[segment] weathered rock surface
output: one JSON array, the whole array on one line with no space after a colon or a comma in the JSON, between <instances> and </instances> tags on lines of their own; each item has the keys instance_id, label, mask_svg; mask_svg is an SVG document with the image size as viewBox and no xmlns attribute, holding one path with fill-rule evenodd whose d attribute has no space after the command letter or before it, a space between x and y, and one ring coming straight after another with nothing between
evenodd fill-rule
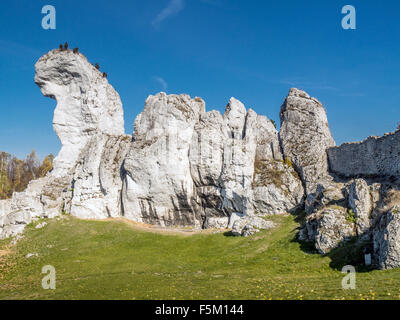
<instances>
[{"instance_id":1,"label":"weathered rock surface","mask_svg":"<svg viewBox=\"0 0 400 320\"><path fill-rule=\"evenodd\" d=\"M204 101L198 98L192 99L186 95L174 95L168 96L163 93L147 98L145 109L135 120L135 130L132 144L124 162L125 177L122 194L124 216L132 220L165 226L178 225L190 225L200 227L202 223L200 206L196 197L195 186L190 173L189 151L195 124L198 120L201 112L205 111Z\"/></svg>"},{"instance_id":2,"label":"weathered rock surface","mask_svg":"<svg viewBox=\"0 0 400 320\"><path fill-rule=\"evenodd\" d=\"M57 105L54 112L53 127L62 144L62 148L54 161L54 169L52 175L57 176L64 176L74 166L81 151L85 146L90 137L99 133L106 133L112 135L124 135L124 125L122 104L119 95L97 69L80 53L76 54L69 50L53 50L39 59L35 66L35 81L44 95L57 100Z\"/></svg>"},{"instance_id":3,"label":"weathered rock surface","mask_svg":"<svg viewBox=\"0 0 400 320\"><path fill-rule=\"evenodd\" d=\"M349 196L349 206L354 214L356 221L357 234L364 238L368 238L368 233L370 226L370 217L372 209L372 204L370 192L369 187L366 181L362 179L357 179L350 185Z\"/></svg>"},{"instance_id":4,"label":"weathered rock surface","mask_svg":"<svg viewBox=\"0 0 400 320\"><path fill-rule=\"evenodd\" d=\"M272 228L276 225L271 221L269 221L259 217L253 216L245 216L241 218L234 221L232 228L232 234L235 236L246 236L244 237L250 236L262 230L267 230Z\"/></svg>"},{"instance_id":5,"label":"weathered rock surface","mask_svg":"<svg viewBox=\"0 0 400 320\"><path fill-rule=\"evenodd\" d=\"M308 219L308 223L306 225L308 236L312 238L315 242L315 247L321 254L325 254L352 239L356 236L354 224L346 218L348 213L346 208L338 206L329 206L316 213L311 215Z\"/></svg>"},{"instance_id":6,"label":"weathered rock surface","mask_svg":"<svg viewBox=\"0 0 400 320\"><path fill-rule=\"evenodd\" d=\"M304 192L302 184L295 170L289 165L280 160L256 160L254 168L254 178L252 183L254 204L256 213L267 214L280 214L288 212L294 212L302 208L304 196Z\"/></svg>"},{"instance_id":7,"label":"weathered rock surface","mask_svg":"<svg viewBox=\"0 0 400 320\"><path fill-rule=\"evenodd\" d=\"M325 109L317 99L311 97L306 93L297 89L291 89L280 111L281 127L279 135L283 152L285 158L289 158L298 172L304 184L307 194L313 192L317 186L328 176L328 164L326 150L335 145L329 128Z\"/></svg>"},{"instance_id":8,"label":"weathered rock surface","mask_svg":"<svg viewBox=\"0 0 400 320\"><path fill-rule=\"evenodd\" d=\"M54 168L46 177L31 182L24 192L14 194L7 209L3 211L0 223L0 239L21 233L26 225L38 218L52 218L60 214L63 210L73 211L79 199L79 204L84 209L92 208L91 217L105 217L104 211L112 207L111 214L115 214L115 210L119 210L116 192L121 189L122 181L114 177L115 172L120 173L120 167L114 164L114 159L121 166L123 158L108 159L115 154L114 147L121 144L116 140L111 140L103 145L108 149L103 151L101 160L95 157L101 150L105 135L112 135L123 136L124 126L122 105L118 94L96 68L91 65L83 55L74 53L68 50L53 50L39 59L35 66L36 73L35 81L45 96L57 99L57 106L54 113L53 126L62 144L60 152L54 161ZM98 197L105 200L95 208L89 200ZM77 183L77 199L73 194L73 180L76 176ZM88 217L87 211L82 210L76 215ZM103 184L102 189L103 193L99 196L99 183Z\"/></svg>"},{"instance_id":9,"label":"weathered rock surface","mask_svg":"<svg viewBox=\"0 0 400 320\"><path fill-rule=\"evenodd\" d=\"M98 134L89 140L86 147L82 150L76 165L71 186L72 195L69 207L67 211L76 217L88 219L101 219L121 216L121 195L123 174L122 165L131 143L131 137L126 135L114 136L106 134Z\"/></svg>"},{"instance_id":10,"label":"weathered rock surface","mask_svg":"<svg viewBox=\"0 0 400 320\"><path fill-rule=\"evenodd\" d=\"M383 215L374 231L373 236L374 255L378 268L383 269L389 269L396 268L400 266L400 218L399 209L397 208L392 211L390 211Z\"/></svg>"},{"instance_id":11,"label":"weathered rock surface","mask_svg":"<svg viewBox=\"0 0 400 320\"><path fill-rule=\"evenodd\" d=\"M293 169L284 166L279 148L278 134L271 121L264 117L259 116L252 110L247 110L240 101L231 98L223 115L216 111L205 112L205 103L199 98L191 99L188 95L175 96L162 93L148 98L144 111L135 121L134 141L124 163L126 174L123 191L124 216L140 222L159 224L163 226L176 225L190 225L200 227L226 227L232 213L238 212L245 216L281 213L298 208L302 204L303 191L301 183ZM269 170L270 176L263 175L264 166L257 171L263 178L262 188L255 188L253 180L259 181L259 177L254 175L256 158L273 163ZM274 169L282 180L272 179ZM271 198L264 199L265 194Z\"/></svg>"},{"instance_id":12,"label":"weathered rock surface","mask_svg":"<svg viewBox=\"0 0 400 320\"><path fill-rule=\"evenodd\" d=\"M248 236L262 229L272 228L275 224L260 217L272 214L293 213L305 209L305 222L299 233L300 240L312 241L319 252L324 254L352 239L373 247L373 259L379 268L400 267L399 209L400 205L399 131L378 138L371 137L362 142L346 144L336 147L329 129L325 109L318 100L295 88L291 89L280 111L281 127L279 134L268 117L258 115L235 98L230 99L222 116L218 111L205 111L205 103L201 98L161 93L149 96L142 113L137 116L133 136L124 135L123 111L119 95L97 69L92 66L83 55L66 50L53 50L37 61L35 81L44 95L57 100L53 124L63 146L54 163L54 169L44 178L32 181L24 192L14 194L11 200L0 201L0 238L19 235L28 223L40 218L52 218L64 212L81 218L98 219L122 216L131 220L164 226L189 226L199 228L231 228L234 235Z\"/></svg>"},{"instance_id":13,"label":"weathered rock surface","mask_svg":"<svg viewBox=\"0 0 400 320\"><path fill-rule=\"evenodd\" d=\"M361 142L349 143L345 143L340 146L328 149L327 153L329 158L330 167L333 172L341 176L347 177L362 176L368 178L384 177L388 178L397 179L400 175L400 130L381 137L370 137Z\"/></svg>"}]
</instances>

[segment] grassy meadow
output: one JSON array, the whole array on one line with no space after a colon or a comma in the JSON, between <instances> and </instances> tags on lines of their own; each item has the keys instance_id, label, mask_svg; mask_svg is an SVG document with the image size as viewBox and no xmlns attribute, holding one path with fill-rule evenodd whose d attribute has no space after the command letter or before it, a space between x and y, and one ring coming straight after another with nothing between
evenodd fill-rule
<instances>
[{"instance_id":1,"label":"grassy meadow","mask_svg":"<svg viewBox=\"0 0 400 320\"><path fill-rule=\"evenodd\" d=\"M340 273L343 265L354 263L358 254L344 247L327 256L318 255L309 245L296 241L298 224L292 215L271 217L278 227L247 238L230 236L229 232L201 232L193 234L189 232L159 232L152 229L147 230L121 220L94 221L80 220L66 216L58 220L47 220L48 224L40 229L34 229L37 223L29 225L23 238L15 246L8 240L0 241L0 299L210 299L214 300L237 299L400 299L400 270L371 271L360 268L357 273L356 290L343 290L341 284L344 274ZM56 268L56 290L46 290L42 288L42 268L47 264ZM37 253L37 256L26 258L27 253Z\"/></svg>"}]
</instances>

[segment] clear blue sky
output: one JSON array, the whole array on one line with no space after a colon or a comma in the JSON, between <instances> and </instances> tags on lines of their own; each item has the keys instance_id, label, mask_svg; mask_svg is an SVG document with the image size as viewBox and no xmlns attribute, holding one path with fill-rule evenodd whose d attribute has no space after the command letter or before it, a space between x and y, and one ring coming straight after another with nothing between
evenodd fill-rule
<instances>
[{"instance_id":1,"label":"clear blue sky","mask_svg":"<svg viewBox=\"0 0 400 320\"><path fill-rule=\"evenodd\" d=\"M143 108L146 96L162 91L203 97L207 110L216 109L222 111L231 95L241 100L246 106L279 122L279 109L290 87L299 87L322 101L327 110L330 127L337 143L361 140L370 135L378 135L394 130L400 120L400 92L399 88L400 66L400 1L347 0L286 0L274 1L214 0L156 0L152 1L66 0L55 1L1 0L0 5L0 149L23 157L34 148L41 157L49 153L57 154L60 144L52 128L52 118L56 102L42 96L34 81L34 64L40 56L67 40L72 48L76 46L93 62L99 62L102 69L108 73L110 83L120 92L124 107L126 132L132 134L134 118ZM357 11L357 30L343 30L341 26L341 8L347 4L354 5ZM45 30L41 29L42 7L47 4L55 6L57 13L57 30Z\"/></svg>"}]
</instances>

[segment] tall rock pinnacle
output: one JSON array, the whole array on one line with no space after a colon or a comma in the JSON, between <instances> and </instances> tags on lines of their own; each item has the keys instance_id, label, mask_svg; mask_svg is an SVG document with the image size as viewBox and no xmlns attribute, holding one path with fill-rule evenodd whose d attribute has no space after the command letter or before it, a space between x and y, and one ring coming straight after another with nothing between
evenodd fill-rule
<instances>
[{"instance_id":1,"label":"tall rock pinnacle","mask_svg":"<svg viewBox=\"0 0 400 320\"><path fill-rule=\"evenodd\" d=\"M305 185L307 193L311 192L315 187L319 180L328 174L328 163L326 150L331 147L335 146L328 124L326 112L321 103L316 99L309 96L306 92L292 88L289 94L281 108L280 115L281 124L280 135L281 146L284 156L290 160L298 171Z\"/></svg>"},{"instance_id":2,"label":"tall rock pinnacle","mask_svg":"<svg viewBox=\"0 0 400 320\"><path fill-rule=\"evenodd\" d=\"M68 170L72 168L76 162L80 152L91 136L100 133L115 135L124 135L124 125L122 104L119 95L97 69L90 64L84 55L67 50L53 50L39 59L35 66L36 73L35 82L45 96L56 99L57 105L54 113L53 126L55 131L62 143L62 148L54 163L53 175L60 176L67 174Z\"/></svg>"}]
</instances>

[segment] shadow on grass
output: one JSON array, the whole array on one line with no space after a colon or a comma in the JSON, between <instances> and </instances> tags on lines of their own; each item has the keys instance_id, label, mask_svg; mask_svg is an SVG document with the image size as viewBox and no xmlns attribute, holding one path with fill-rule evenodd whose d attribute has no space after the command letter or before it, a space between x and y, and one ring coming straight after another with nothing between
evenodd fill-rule
<instances>
[{"instance_id":1,"label":"shadow on grass","mask_svg":"<svg viewBox=\"0 0 400 320\"><path fill-rule=\"evenodd\" d=\"M351 239L346 242L341 244L336 248L332 250L328 253L324 255L319 253L315 248L315 244L313 242L301 241L298 238L298 232L291 242L296 242L300 244L300 249L304 252L308 254L314 254L319 255L322 257L329 257L331 261L329 264L330 267L335 270L341 271L344 266L349 265L354 266L357 272L369 272L376 269L372 266L366 266L364 262L364 249L370 245L369 241L362 241L355 237Z\"/></svg>"},{"instance_id":2,"label":"shadow on grass","mask_svg":"<svg viewBox=\"0 0 400 320\"><path fill-rule=\"evenodd\" d=\"M227 231L223 233L224 236L229 237L236 237L233 233L232 231Z\"/></svg>"},{"instance_id":3,"label":"shadow on grass","mask_svg":"<svg viewBox=\"0 0 400 320\"><path fill-rule=\"evenodd\" d=\"M374 270L373 266L366 266L364 262L364 248L370 245L368 241L362 241L354 237L350 240L344 244L326 254L331 260L330 265L331 268L336 270L341 271L343 267L347 265L351 265L355 267L357 272L369 272Z\"/></svg>"},{"instance_id":4,"label":"shadow on grass","mask_svg":"<svg viewBox=\"0 0 400 320\"><path fill-rule=\"evenodd\" d=\"M316 250L314 242L303 241L299 240L299 230L304 224L306 215L304 211L294 214L295 220L301 226L292 231L297 231L296 236L290 241L299 243L301 250L306 253L319 255L322 257L329 257L331 261L329 265L332 269L341 271L344 266L349 265L354 266L357 272L369 272L376 269L372 266L366 266L364 260L364 249L372 246L371 242L355 237L349 239L345 242L339 244L339 246L328 253L324 255L321 254Z\"/></svg>"}]
</instances>

